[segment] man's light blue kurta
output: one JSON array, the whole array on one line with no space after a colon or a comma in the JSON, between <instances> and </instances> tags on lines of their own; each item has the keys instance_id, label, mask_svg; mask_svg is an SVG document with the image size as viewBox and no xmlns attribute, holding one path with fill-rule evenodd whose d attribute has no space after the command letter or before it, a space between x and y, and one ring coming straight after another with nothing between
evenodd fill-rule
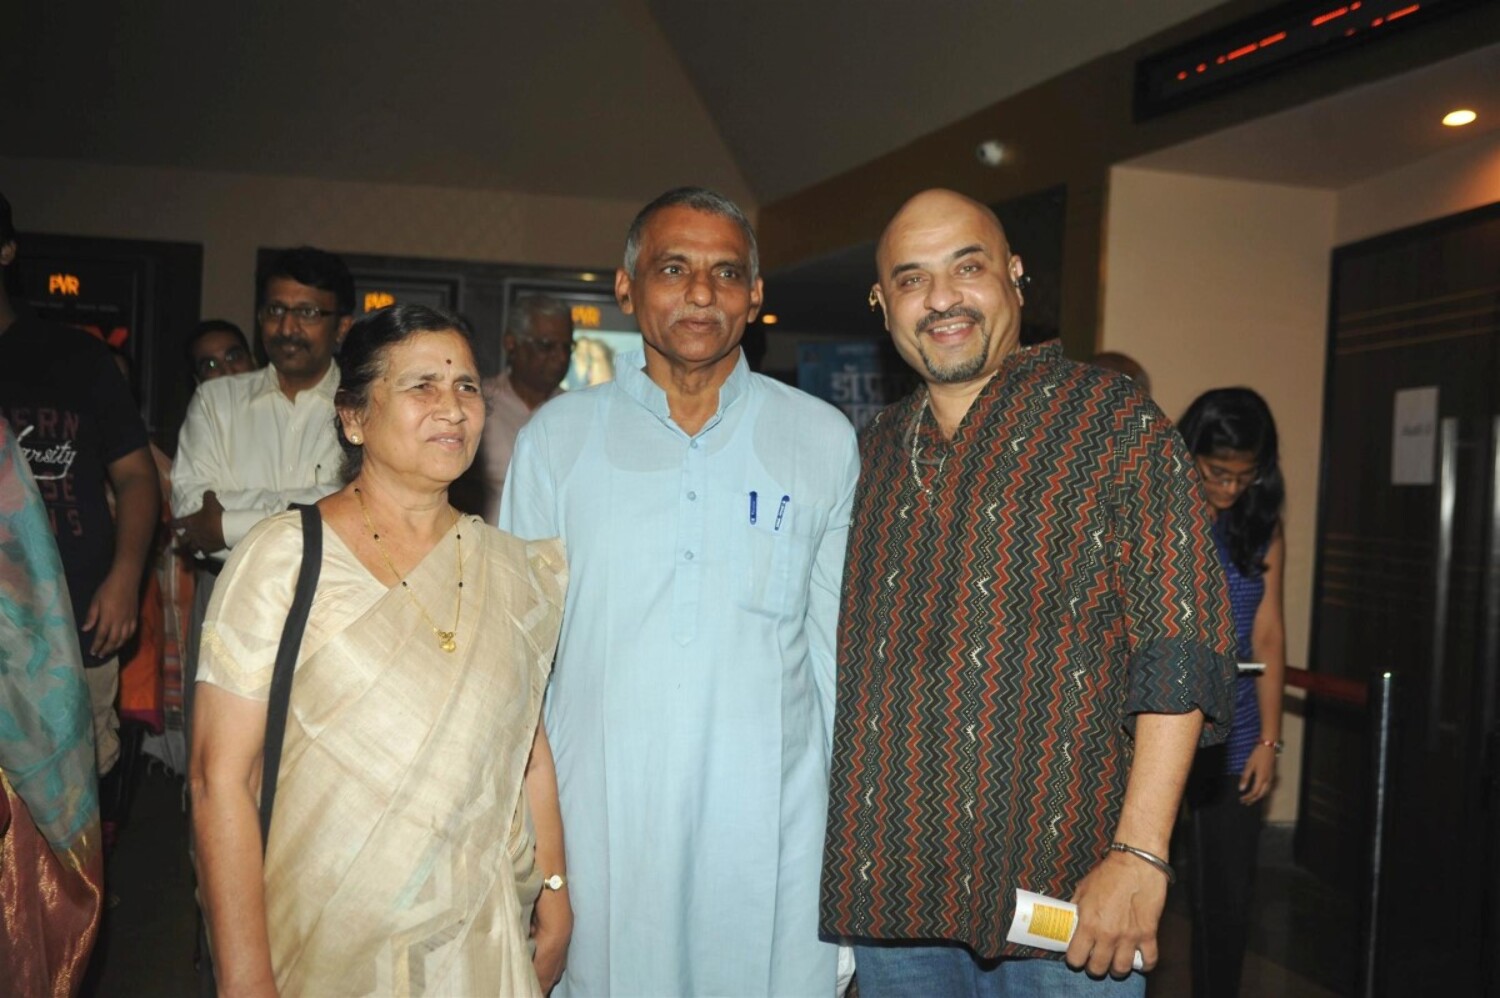
<instances>
[{"instance_id":1,"label":"man's light blue kurta","mask_svg":"<svg viewBox=\"0 0 1500 998\"><path fill-rule=\"evenodd\" d=\"M562 636L544 717L557 766L575 927L560 995L832 995L837 949L817 937L817 902L835 688L834 643L845 542L859 463L854 433L842 413L810 396L749 372L743 357L721 389L718 411L695 437L672 422L664 392L644 374L641 353L622 357L616 381L550 401L521 431L506 486L499 525L524 538L563 537L571 572Z\"/></svg>"}]
</instances>

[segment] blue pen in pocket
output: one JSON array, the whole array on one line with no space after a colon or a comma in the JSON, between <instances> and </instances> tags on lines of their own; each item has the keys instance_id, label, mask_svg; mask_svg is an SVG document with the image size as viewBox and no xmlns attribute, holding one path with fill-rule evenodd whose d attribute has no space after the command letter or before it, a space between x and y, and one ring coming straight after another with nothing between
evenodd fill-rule
<instances>
[{"instance_id":1,"label":"blue pen in pocket","mask_svg":"<svg viewBox=\"0 0 1500 998\"><path fill-rule=\"evenodd\" d=\"M785 513L790 501L790 495L784 495L781 499L772 530L779 531L781 527Z\"/></svg>"},{"instance_id":2,"label":"blue pen in pocket","mask_svg":"<svg viewBox=\"0 0 1500 998\"><path fill-rule=\"evenodd\" d=\"M757 492L752 490L749 494L749 524L754 525L757 521Z\"/></svg>"}]
</instances>

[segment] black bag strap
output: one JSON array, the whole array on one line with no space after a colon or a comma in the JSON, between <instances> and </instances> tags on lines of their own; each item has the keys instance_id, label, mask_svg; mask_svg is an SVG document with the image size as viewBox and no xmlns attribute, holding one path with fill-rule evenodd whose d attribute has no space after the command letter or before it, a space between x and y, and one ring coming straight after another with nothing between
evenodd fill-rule
<instances>
[{"instance_id":1,"label":"black bag strap","mask_svg":"<svg viewBox=\"0 0 1500 998\"><path fill-rule=\"evenodd\" d=\"M284 627L278 650L270 687L265 735L261 787L260 814L263 854L267 846L294 673L310 608L319 577L322 557L322 520L317 507L311 504L298 507L302 518L303 553L294 596Z\"/></svg>"}]
</instances>

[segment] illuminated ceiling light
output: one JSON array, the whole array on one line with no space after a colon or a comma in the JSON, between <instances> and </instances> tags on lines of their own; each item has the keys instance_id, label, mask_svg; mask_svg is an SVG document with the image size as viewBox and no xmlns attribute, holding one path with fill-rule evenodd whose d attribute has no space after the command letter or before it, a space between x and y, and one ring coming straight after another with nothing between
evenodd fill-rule
<instances>
[{"instance_id":1,"label":"illuminated ceiling light","mask_svg":"<svg viewBox=\"0 0 1500 998\"><path fill-rule=\"evenodd\" d=\"M586 282L595 282L599 280L599 275L592 272L584 272L579 274L579 279Z\"/></svg>"},{"instance_id":2,"label":"illuminated ceiling light","mask_svg":"<svg viewBox=\"0 0 1500 998\"><path fill-rule=\"evenodd\" d=\"M1443 117L1442 122L1445 126L1458 127L1470 124L1477 119L1477 114L1471 109L1458 109L1450 112Z\"/></svg>"},{"instance_id":3,"label":"illuminated ceiling light","mask_svg":"<svg viewBox=\"0 0 1500 998\"><path fill-rule=\"evenodd\" d=\"M763 325L776 325L779 321L779 317L774 313L767 313L762 315L760 320Z\"/></svg>"}]
</instances>

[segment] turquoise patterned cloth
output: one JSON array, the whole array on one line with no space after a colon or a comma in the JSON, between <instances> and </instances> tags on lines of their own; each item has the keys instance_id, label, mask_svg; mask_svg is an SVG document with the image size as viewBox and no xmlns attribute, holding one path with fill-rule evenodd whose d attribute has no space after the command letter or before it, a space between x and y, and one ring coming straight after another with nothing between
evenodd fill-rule
<instances>
[{"instance_id":1,"label":"turquoise patterned cloth","mask_svg":"<svg viewBox=\"0 0 1500 998\"><path fill-rule=\"evenodd\" d=\"M0 766L48 842L60 853L70 848L97 818L98 801L89 701L63 568L45 509L16 438L7 423L0 418Z\"/></svg>"}]
</instances>

